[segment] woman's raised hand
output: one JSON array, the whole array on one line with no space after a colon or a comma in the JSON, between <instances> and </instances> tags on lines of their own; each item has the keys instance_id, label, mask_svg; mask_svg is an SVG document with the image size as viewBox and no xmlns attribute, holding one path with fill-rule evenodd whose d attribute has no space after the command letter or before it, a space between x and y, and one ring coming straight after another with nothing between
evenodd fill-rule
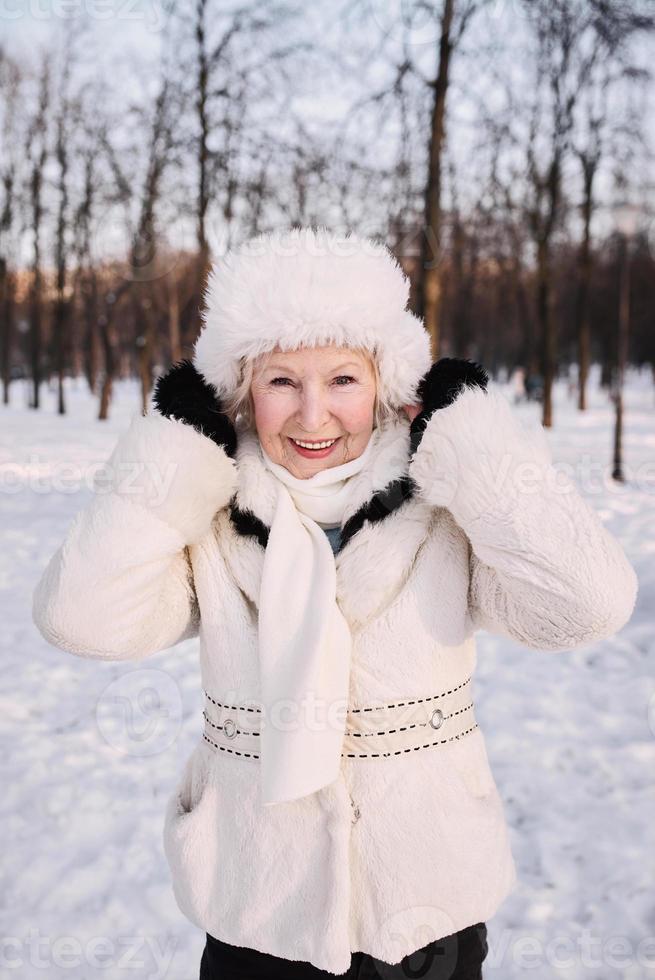
<instances>
[{"instance_id":1,"label":"woman's raised hand","mask_svg":"<svg viewBox=\"0 0 655 980\"><path fill-rule=\"evenodd\" d=\"M428 421L434 412L453 403L464 387L479 387L486 390L488 382L488 374L481 365L471 360L455 358L442 358L434 363L418 384L417 394L421 404L416 412L416 406L404 406L411 419L410 433L413 451L417 448Z\"/></svg>"},{"instance_id":2,"label":"woman's raised hand","mask_svg":"<svg viewBox=\"0 0 655 980\"><path fill-rule=\"evenodd\" d=\"M154 386L153 403L158 412L166 417L173 418L191 425L198 431L223 447L228 456L235 457L237 441L236 431L228 416L223 412L220 401L214 389L197 370L190 360L184 359L171 367L168 372L157 379Z\"/></svg>"}]
</instances>

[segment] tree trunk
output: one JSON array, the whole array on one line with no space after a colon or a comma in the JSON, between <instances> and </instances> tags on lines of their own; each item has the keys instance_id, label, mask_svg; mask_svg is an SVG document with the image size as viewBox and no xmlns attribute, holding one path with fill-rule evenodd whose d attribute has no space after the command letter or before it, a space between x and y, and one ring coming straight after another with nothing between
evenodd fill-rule
<instances>
[{"instance_id":1,"label":"tree trunk","mask_svg":"<svg viewBox=\"0 0 655 980\"><path fill-rule=\"evenodd\" d=\"M105 373L103 379L100 397L98 420L107 420L109 416L109 406L111 402L113 383L113 377L110 373Z\"/></svg>"},{"instance_id":2,"label":"tree trunk","mask_svg":"<svg viewBox=\"0 0 655 980\"><path fill-rule=\"evenodd\" d=\"M578 266L579 272L576 306L576 322L577 326L579 371L578 382L578 408L582 411L586 410L586 388L588 379L590 359L590 322L589 297L591 277L591 239L590 230L593 195L592 197L595 168L589 164L584 165L584 199L582 207L583 215L583 236L580 249Z\"/></svg>"},{"instance_id":3,"label":"tree trunk","mask_svg":"<svg viewBox=\"0 0 655 980\"><path fill-rule=\"evenodd\" d=\"M98 327L97 286L95 274L89 269L84 277L83 288L84 344L84 370L91 393L95 395L100 361L100 339Z\"/></svg>"},{"instance_id":4,"label":"tree trunk","mask_svg":"<svg viewBox=\"0 0 655 980\"><path fill-rule=\"evenodd\" d=\"M556 356L556 338L551 306L550 257L548 245L542 241L538 245L537 266L537 309L541 340L541 359L543 383L543 399L542 426L547 427L552 427L553 418L552 407L552 388L555 376Z\"/></svg>"},{"instance_id":5,"label":"tree trunk","mask_svg":"<svg viewBox=\"0 0 655 980\"><path fill-rule=\"evenodd\" d=\"M154 312L151 307L145 308L139 304L137 313L143 324L143 330L137 337L138 359L138 367L141 384L142 414L147 414L149 398L153 382L153 370L155 333L154 326Z\"/></svg>"},{"instance_id":6,"label":"tree trunk","mask_svg":"<svg viewBox=\"0 0 655 980\"><path fill-rule=\"evenodd\" d=\"M432 355L434 360L439 356L440 338L440 316L442 292L441 273L441 190L442 160L445 135L445 117L450 61L452 50L451 33L454 9L454 0L444 0L439 51L439 62L437 76L433 84L433 100L429 141L429 163L424 212L425 226L422 238L420 305L420 311L431 339Z\"/></svg>"},{"instance_id":7,"label":"tree trunk","mask_svg":"<svg viewBox=\"0 0 655 980\"><path fill-rule=\"evenodd\" d=\"M111 401L116 363L113 339L113 331L108 317L103 315L99 318L100 331L104 356L104 373L100 397L98 420L107 420L109 416L109 406Z\"/></svg>"},{"instance_id":8,"label":"tree trunk","mask_svg":"<svg viewBox=\"0 0 655 980\"><path fill-rule=\"evenodd\" d=\"M3 389L3 404L9 405L11 375L13 338L14 334L14 301L15 279L5 259L0 259L0 315L1 335L0 339L1 345L1 369Z\"/></svg>"},{"instance_id":9,"label":"tree trunk","mask_svg":"<svg viewBox=\"0 0 655 980\"><path fill-rule=\"evenodd\" d=\"M521 269L514 264L512 271L512 275L514 279L514 289L517 314L521 338L521 365L525 368L526 375L534 375L538 369L538 360L535 345L533 322L530 312L530 306L526 288Z\"/></svg>"},{"instance_id":10,"label":"tree trunk","mask_svg":"<svg viewBox=\"0 0 655 980\"><path fill-rule=\"evenodd\" d=\"M578 355L579 367L578 390L578 410L585 411L587 407L586 389L588 380L590 359L590 327L587 310L580 317L578 329ZM579 298L578 303L587 303L586 296ZM581 284L580 286L581 291L585 289Z\"/></svg>"},{"instance_id":11,"label":"tree trunk","mask_svg":"<svg viewBox=\"0 0 655 980\"><path fill-rule=\"evenodd\" d=\"M178 362L181 358L180 310L179 305L178 283L172 272L171 274L172 281L169 288L168 297L168 319L169 333L170 357L173 364Z\"/></svg>"},{"instance_id":12,"label":"tree trunk","mask_svg":"<svg viewBox=\"0 0 655 980\"><path fill-rule=\"evenodd\" d=\"M65 366L65 333L68 317L68 307L63 295L63 290L58 286L58 294L55 304L53 322L53 331L58 391L58 414L65 414L64 380Z\"/></svg>"},{"instance_id":13,"label":"tree trunk","mask_svg":"<svg viewBox=\"0 0 655 980\"><path fill-rule=\"evenodd\" d=\"M29 308L30 312L29 320L30 326L30 359L33 389L32 401L29 406L35 409L40 409L41 361L42 333L41 304L41 275L37 250L37 255L33 266Z\"/></svg>"},{"instance_id":14,"label":"tree trunk","mask_svg":"<svg viewBox=\"0 0 655 980\"><path fill-rule=\"evenodd\" d=\"M129 286L126 281L116 294L110 294L104 301L105 310L98 319L98 323L104 356L104 375L101 389L98 420L106 420L109 415L109 408L113 391L113 381L116 373L117 363L117 347L115 333L112 323L118 301Z\"/></svg>"},{"instance_id":15,"label":"tree trunk","mask_svg":"<svg viewBox=\"0 0 655 980\"><path fill-rule=\"evenodd\" d=\"M616 354L616 367L614 381L615 420L613 465L612 478L619 482L625 482L623 467L623 392L625 368L627 362L630 312L630 260L628 240L623 236L622 242L620 294L620 304L617 333Z\"/></svg>"}]
</instances>

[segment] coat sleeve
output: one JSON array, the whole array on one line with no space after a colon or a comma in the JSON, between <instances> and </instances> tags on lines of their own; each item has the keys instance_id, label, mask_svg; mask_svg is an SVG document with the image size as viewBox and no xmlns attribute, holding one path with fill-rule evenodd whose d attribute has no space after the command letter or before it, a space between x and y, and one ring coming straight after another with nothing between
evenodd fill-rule
<instances>
[{"instance_id":1,"label":"coat sleeve","mask_svg":"<svg viewBox=\"0 0 655 980\"><path fill-rule=\"evenodd\" d=\"M45 568L33 594L32 618L44 638L55 646L79 656L107 660L138 660L198 633L199 615L188 549L208 532L214 514L228 503L236 486L236 465L223 449L188 424L153 413L135 418L96 477L92 502L75 517L63 542Z\"/></svg>"},{"instance_id":2,"label":"coat sleeve","mask_svg":"<svg viewBox=\"0 0 655 980\"><path fill-rule=\"evenodd\" d=\"M432 414L408 468L422 496L434 505L448 508L470 543L469 612L474 627L505 635L529 647L544 650L573 649L613 635L630 619L637 595L637 577L622 548L564 474L553 466L546 434L541 427L531 432L515 417L507 400L498 391L466 387L451 405Z\"/></svg>"}]
</instances>

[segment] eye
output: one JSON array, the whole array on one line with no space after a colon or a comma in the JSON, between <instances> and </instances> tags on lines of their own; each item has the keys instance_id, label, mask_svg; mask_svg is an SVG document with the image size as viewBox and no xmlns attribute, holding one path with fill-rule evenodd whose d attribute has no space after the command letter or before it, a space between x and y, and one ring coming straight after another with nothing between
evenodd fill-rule
<instances>
[{"instance_id":1,"label":"eye","mask_svg":"<svg viewBox=\"0 0 655 980\"><path fill-rule=\"evenodd\" d=\"M348 384L356 384L357 379L348 374L341 374L335 378L335 382L340 381L344 381ZM269 384L276 385L279 387L284 387L284 382L289 380L289 378L272 378ZM346 385L337 385L338 388L344 388Z\"/></svg>"}]
</instances>

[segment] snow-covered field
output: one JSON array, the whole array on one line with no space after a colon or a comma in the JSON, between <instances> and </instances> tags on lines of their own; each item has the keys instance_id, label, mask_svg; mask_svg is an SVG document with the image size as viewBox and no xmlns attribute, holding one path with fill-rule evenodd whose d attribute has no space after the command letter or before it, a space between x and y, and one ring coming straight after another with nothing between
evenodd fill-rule
<instances>
[{"instance_id":1,"label":"snow-covered field","mask_svg":"<svg viewBox=\"0 0 655 980\"><path fill-rule=\"evenodd\" d=\"M69 415L57 417L53 392L43 389L44 409L29 411L22 382L14 384L11 407L0 409L0 483L3 523L0 576L3 655L0 694L3 840L0 889L0 978L156 978L196 980L205 937L180 914L173 897L161 842L165 803L201 731L201 696L195 640L137 663L101 663L74 657L47 645L31 622L31 592L77 511L90 499L93 475L140 406L136 384L120 383L109 423L95 421L96 406L81 381L68 385ZM583 493L624 546L640 577L640 592L634 618L615 639L569 653L538 653L481 632L476 680L477 713L507 815L521 884L489 922L489 953L485 965L485 980L511 980L522 977L598 980L643 980L655 973L655 397L651 375L631 373L626 395L626 486L610 481L612 412L604 393L592 383L590 411L580 417L563 383L556 388L555 429L549 433L555 461L571 473ZM515 410L532 423L539 420L539 406L522 403Z\"/></svg>"}]
</instances>

